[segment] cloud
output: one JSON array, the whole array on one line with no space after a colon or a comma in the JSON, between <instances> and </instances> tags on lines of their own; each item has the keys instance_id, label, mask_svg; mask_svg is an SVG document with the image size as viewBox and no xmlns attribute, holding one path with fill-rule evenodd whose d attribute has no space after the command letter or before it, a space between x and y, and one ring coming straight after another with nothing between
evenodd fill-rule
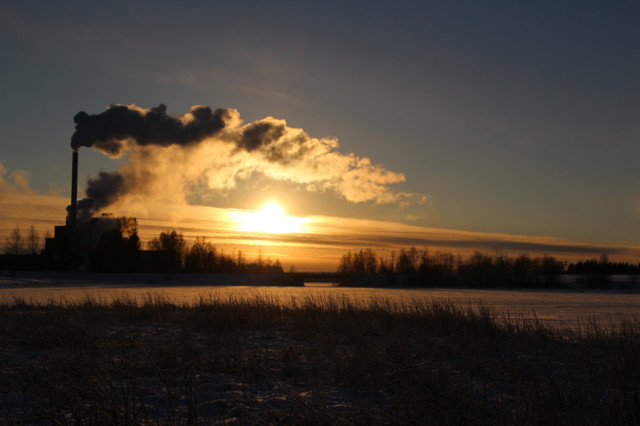
<instances>
[{"instance_id":1,"label":"cloud","mask_svg":"<svg viewBox=\"0 0 640 426\"><path fill-rule=\"evenodd\" d=\"M164 105L146 110L136 106L113 105L101 114L91 115L82 112L75 115L76 131L72 138L72 148L91 147L113 157L126 156L127 160L121 168L113 172L101 172L97 177L89 179L86 190L87 198L80 201L79 208L86 216L112 205L161 199L175 203L185 202L190 194L202 190L224 192L235 188L239 183L255 174L260 174L274 180L289 182L310 191L332 191L352 203L371 202L404 206L414 203L422 204L428 199L422 194L393 191L390 186L406 181L405 175L391 171L365 157L338 152L339 144L336 138L312 138L302 129L289 127L285 120L269 117L243 125L238 111L233 109L212 109L198 105L182 117L169 116Z\"/></svg>"},{"instance_id":2,"label":"cloud","mask_svg":"<svg viewBox=\"0 0 640 426\"><path fill-rule=\"evenodd\" d=\"M63 222L64 214L64 207L68 202L68 198L48 195L40 195L29 186L30 173L26 171L18 169L10 171L0 162L0 248L4 243L6 237L13 228L17 226L24 230L33 225L37 231L43 234L51 231L54 225L59 225Z\"/></svg>"},{"instance_id":3,"label":"cloud","mask_svg":"<svg viewBox=\"0 0 640 426\"><path fill-rule=\"evenodd\" d=\"M5 166L1 163L0 164L0 189L2 189L7 185L6 181L4 177L7 173L7 170Z\"/></svg>"},{"instance_id":4,"label":"cloud","mask_svg":"<svg viewBox=\"0 0 640 426\"><path fill-rule=\"evenodd\" d=\"M32 194L33 192L30 186L30 182L31 174L25 170L17 169L9 173L8 169L0 162L0 193L8 194L9 193L21 192L27 194Z\"/></svg>"}]
</instances>

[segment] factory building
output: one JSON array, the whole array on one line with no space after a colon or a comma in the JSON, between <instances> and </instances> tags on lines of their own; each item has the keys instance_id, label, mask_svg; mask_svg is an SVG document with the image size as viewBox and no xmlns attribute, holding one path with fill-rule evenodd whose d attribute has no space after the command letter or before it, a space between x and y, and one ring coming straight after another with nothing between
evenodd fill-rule
<instances>
[{"instance_id":1,"label":"factory building","mask_svg":"<svg viewBox=\"0 0 640 426\"><path fill-rule=\"evenodd\" d=\"M45 244L46 262L49 270L70 270L104 272L122 272L133 271L137 268L139 251L138 223L136 218L120 217L114 217L110 215L102 215L101 217L89 219L72 227L69 223L63 226L56 226L53 238L46 239Z\"/></svg>"}]
</instances>

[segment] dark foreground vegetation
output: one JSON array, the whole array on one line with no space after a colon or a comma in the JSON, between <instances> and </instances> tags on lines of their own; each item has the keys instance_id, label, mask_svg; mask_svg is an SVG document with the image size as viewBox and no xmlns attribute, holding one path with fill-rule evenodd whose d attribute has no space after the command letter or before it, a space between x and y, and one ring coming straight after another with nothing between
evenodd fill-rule
<instances>
[{"instance_id":1,"label":"dark foreground vegetation","mask_svg":"<svg viewBox=\"0 0 640 426\"><path fill-rule=\"evenodd\" d=\"M90 301L36 305L17 300L0 303L0 423L57 424L209 424L226 423L259 424L636 424L640 423L640 326L636 323L622 323L607 329L591 324L567 334L546 328L536 321L526 323L499 316L486 307L474 310L442 302L424 301L402 306L384 300L362 307L347 299L312 297L283 306L266 297L207 299L190 306L177 305L151 295L146 301L122 300L106 303Z\"/></svg>"}]
</instances>

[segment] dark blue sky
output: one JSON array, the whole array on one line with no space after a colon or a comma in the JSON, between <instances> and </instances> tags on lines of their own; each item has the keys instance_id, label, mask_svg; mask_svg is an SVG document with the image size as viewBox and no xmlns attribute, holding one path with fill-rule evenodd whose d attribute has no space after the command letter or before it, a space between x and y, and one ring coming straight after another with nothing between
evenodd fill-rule
<instances>
[{"instance_id":1,"label":"dark blue sky","mask_svg":"<svg viewBox=\"0 0 640 426\"><path fill-rule=\"evenodd\" d=\"M68 190L72 117L80 110L98 114L111 104L134 104L147 108L163 103L176 115L185 114L193 104L238 109L246 123L271 115L306 131L311 137L338 137L343 154L352 152L406 176L406 182L394 186L399 191L426 194L431 202L407 207L347 202L336 194L312 192L254 177L230 193L205 197L208 204L224 207L255 207L267 198L282 197L292 213L387 219L429 226L476 231L555 236L594 242L640 242L640 54L640 4L636 2L515 2L511 1L347 2L282 2L136 1L102 2L0 1L1 102L0 111L0 161L9 172L21 168L31 173L31 186L38 191ZM113 170L122 163L83 149L80 176L95 175L99 169Z\"/></svg>"}]
</instances>

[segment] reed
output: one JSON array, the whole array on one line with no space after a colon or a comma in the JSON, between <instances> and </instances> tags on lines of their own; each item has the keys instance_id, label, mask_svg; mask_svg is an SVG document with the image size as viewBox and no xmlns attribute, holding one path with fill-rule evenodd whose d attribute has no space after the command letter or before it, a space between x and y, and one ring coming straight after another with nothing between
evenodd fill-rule
<instances>
[{"instance_id":1,"label":"reed","mask_svg":"<svg viewBox=\"0 0 640 426\"><path fill-rule=\"evenodd\" d=\"M640 324L626 320L605 327L591 320L563 334L536 321L524 321L484 306L473 308L459 306L445 300L418 300L407 304L385 299L360 304L346 297L312 295L283 302L267 296L203 296L196 303L182 304L151 294L141 299L122 297L113 300L49 301L41 303L20 299L0 300L0 419L1 423L178 424L256 423L343 424L457 424L604 424L639 424L640 415Z\"/></svg>"}]
</instances>

